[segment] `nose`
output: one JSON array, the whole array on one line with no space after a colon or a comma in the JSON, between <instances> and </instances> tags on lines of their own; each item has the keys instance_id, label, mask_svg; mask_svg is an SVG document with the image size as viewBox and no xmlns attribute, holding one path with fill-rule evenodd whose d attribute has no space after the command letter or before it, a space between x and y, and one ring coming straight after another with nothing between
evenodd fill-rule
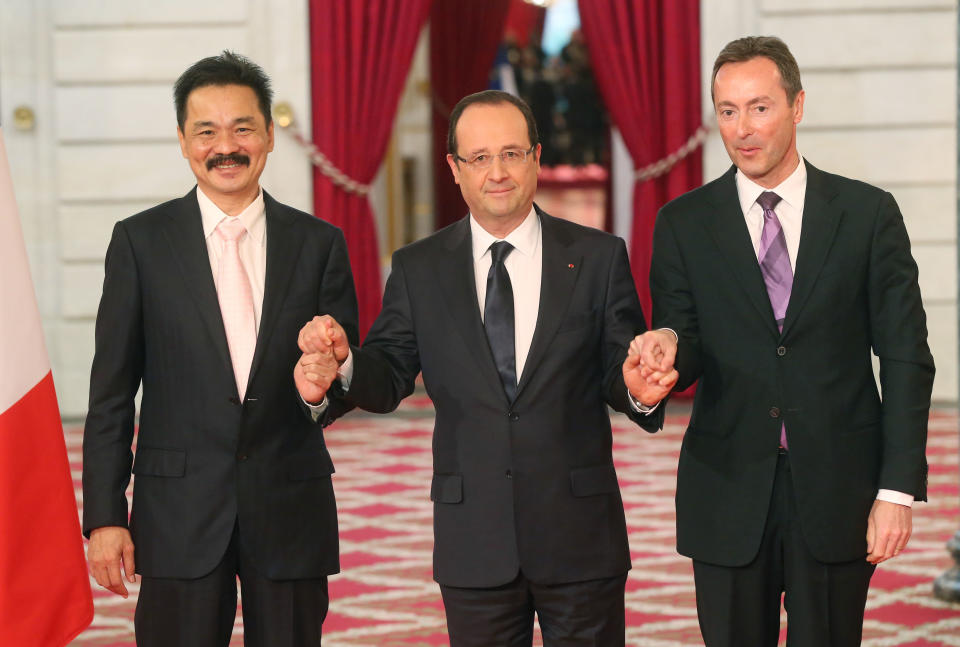
<instances>
[{"instance_id":1,"label":"nose","mask_svg":"<svg viewBox=\"0 0 960 647\"><path fill-rule=\"evenodd\" d=\"M509 177L504 163L500 155L493 155L492 163L488 171L488 178L494 180L501 180Z\"/></svg>"},{"instance_id":2,"label":"nose","mask_svg":"<svg viewBox=\"0 0 960 647\"><path fill-rule=\"evenodd\" d=\"M224 154L234 152L237 150L236 141L233 132L229 129L224 129L217 133L213 148L215 152Z\"/></svg>"},{"instance_id":3,"label":"nose","mask_svg":"<svg viewBox=\"0 0 960 647\"><path fill-rule=\"evenodd\" d=\"M738 116L737 123L737 136L742 139L752 134L754 129L749 113L745 111Z\"/></svg>"}]
</instances>

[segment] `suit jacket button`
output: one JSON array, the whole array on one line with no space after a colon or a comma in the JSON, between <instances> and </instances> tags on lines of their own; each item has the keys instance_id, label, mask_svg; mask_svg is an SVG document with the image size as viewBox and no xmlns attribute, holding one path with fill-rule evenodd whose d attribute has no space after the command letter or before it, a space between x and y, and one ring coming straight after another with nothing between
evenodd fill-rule
<instances>
[{"instance_id":1,"label":"suit jacket button","mask_svg":"<svg viewBox=\"0 0 960 647\"><path fill-rule=\"evenodd\" d=\"M505 473L505 477L508 479L512 479L512 472L509 468Z\"/></svg>"},{"instance_id":2,"label":"suit jacket button","mask_svg":"<svg viewBox=\"0 0 960 647\"><path fill-rule=\"evenodd\" d=\"M771 407L769 411L769 415L773 418L779 418L781 413L780 409L777 407Z\"/></svg>"},{"instance_id":3,"label":"suit jacket button","mask_svg":"<svg viewBox=\"0 0 960 647\"><path fill-rule=\"evenodd\" d=\"M241 403L238 397L234 396L231 396L228 400L231 404L238 405L242 404Z\"/></svg>"},{"instance_id":4,"label":"suit jacket button","mask_svg":"<svg viewBox=\"0 0 960 647\"><path fill-rule=\"evenodd\" d=\"M509 420L514 421L518 421L519 419L519 415L514 412L509 412L508 415Z\"/></svg>"},{"instance_id":5,"label":"suit jacket button","mask_svg":"<svg viewBox=\"0 0 960 647\"><path fill-rule=\"evenodd\" d=\"M783 357L786 353L787 352L785 347L783 346L779 346L776 351L778 356Z\"/></svg>"}]
</instances>

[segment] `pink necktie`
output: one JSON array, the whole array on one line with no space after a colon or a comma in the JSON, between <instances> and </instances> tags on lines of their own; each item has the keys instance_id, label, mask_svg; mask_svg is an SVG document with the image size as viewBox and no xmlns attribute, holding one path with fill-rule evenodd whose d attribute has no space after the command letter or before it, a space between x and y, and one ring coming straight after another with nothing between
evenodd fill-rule
<instances>
[{"instance_id":1,"label":"pink necktie","mask_svg":"<svg viewBox=\"0 0 960 647\"><path fill-rule=\"evenodd\" d=\"M244 398L251 365L256 343L256 329L252 291L248 277L239 256L238 241L246 232L246 228L238 217L228 217L223 219L217 227L216 232L223 243L219 266L219 272L217 289L219 302L234 373L240 399Z\"/></svg>"}]
</instances>

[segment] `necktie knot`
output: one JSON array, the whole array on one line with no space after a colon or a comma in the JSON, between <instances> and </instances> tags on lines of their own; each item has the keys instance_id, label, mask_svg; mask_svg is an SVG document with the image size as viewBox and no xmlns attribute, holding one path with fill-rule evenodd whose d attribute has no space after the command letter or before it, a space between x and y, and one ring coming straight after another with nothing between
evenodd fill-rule
<instances>
[{"instance_id":1,"label":"necktie knot","mask_svg":"<svg viewBox=\"0 0 960 647\"><path fill-rule=\"evenodd\" d=\"M510 253L514 248L511 244L505 241L498 241L490 245L490 250L492 258L492 264L497 265L502 264Z\"/></svg>"},{"instance_id":2,"label":"necktie knot","mask_svg":"<svg viewBox=\"0 0 960 647\"><path fill-rule=\"evenodd\" d=\"M782 199L778 194L770 191L765 191L758 197L756 201L764 211L773 211L775 207Z\"/></svg>"},{"instance_id":3,"label":"necktie knot","mask_svg":"<svg viewBox=\"0 0 960 647\"><path fill-rule=\"evenodd\" d=\"M237 217L226 217L216 226L216 231L223 241L235 242L247 231L242 221Z\"/></svg>"}]
</instances>

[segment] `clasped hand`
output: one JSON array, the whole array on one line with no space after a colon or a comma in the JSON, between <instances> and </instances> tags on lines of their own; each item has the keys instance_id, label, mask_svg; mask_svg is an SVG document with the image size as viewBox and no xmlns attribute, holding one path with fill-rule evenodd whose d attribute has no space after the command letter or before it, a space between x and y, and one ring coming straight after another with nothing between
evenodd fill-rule
<instances>
[{"instance_id":1,"label":"clasped hand","mask_svg":"<svg viewBox=\"0 0 960 647\"><path fill-rule=\"evenodd\" d=\"M628 390L635 399L647 406L653 406L666 397L676 384L679 377L674 365L677 349L677 341L674 334L667 330L651 330L635 337L631 342L622 368L624 380Z\"/></svg>"},{"instance_id":2,"label":"clasped hand","mask_svg":"<svg viewBox=\"0 0 960 647\"><path fill-rule=\"evenodd\" d=\"M334 318L328 315L315 317L302 328L298 336L298 346L303 353L294 368L294 380L299 393L306 403L320 404L338 375L338 370L349 354L349 344L344 330Z\"/></svg>"}]
</instances>

